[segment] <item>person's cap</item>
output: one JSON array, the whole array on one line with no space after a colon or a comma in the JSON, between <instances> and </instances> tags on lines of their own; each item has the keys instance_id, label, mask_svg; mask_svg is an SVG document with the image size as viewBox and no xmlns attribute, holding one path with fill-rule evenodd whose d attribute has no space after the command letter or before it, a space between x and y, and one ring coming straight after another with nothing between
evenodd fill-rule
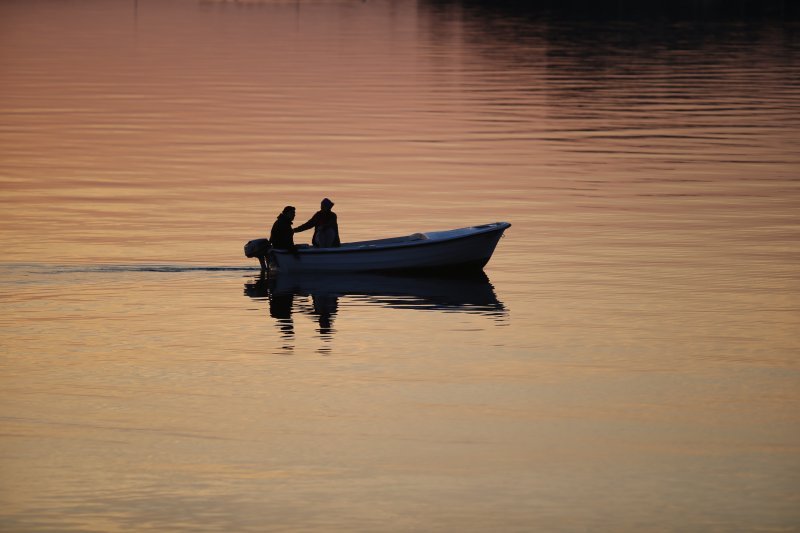
<instances>
[{"instance_id":1,"label":"person's cap","mask_svg":"<svg viewBox=\"0 0 800 533\"><path fill-rule=\"evenodd\" d=\"M335 205L334 204L330 199L326 198L324 198L321 202L321 206L324 207L332 207Z\"/></svg>"}]
</instances>

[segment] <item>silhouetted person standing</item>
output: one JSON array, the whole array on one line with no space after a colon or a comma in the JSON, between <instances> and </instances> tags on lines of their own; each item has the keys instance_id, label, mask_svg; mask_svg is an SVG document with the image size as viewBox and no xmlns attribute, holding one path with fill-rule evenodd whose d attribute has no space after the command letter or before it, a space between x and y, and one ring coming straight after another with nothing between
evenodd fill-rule
<instances>
[{"instance_id":1,"label":"silhouetted person standing","mask_svg":"<svg viewBox=\"0 0 800 533\"><path fill-rule=\"evenodd\" d=\"M334 204L330 199L326 198L321 201L321 209L313 215L309 221L295 228L293 232L300 232L314 227L314 234L312 240L313 247L323 248L341 246L338 227L337 216L332 210Z\"/></svg>"}]
</instances>

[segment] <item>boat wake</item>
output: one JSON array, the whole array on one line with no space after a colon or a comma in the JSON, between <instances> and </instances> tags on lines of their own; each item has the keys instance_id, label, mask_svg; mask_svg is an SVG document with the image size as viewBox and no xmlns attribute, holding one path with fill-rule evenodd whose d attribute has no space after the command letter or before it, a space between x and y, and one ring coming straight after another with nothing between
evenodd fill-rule
<instances>
[{"instance_id":1,"label":"boat wake","mask_svg":"<svg viewBox=\"0 0 800 533\"><path fill-rule=\"evenodd\" d=\"M180 273L207 272L248 272L259 271L258 267L246 266L217 266L195 265L152 264L76 265L16 264L5 264L2 268L34 274L69 274L92 273Z\"/></svg>"},{"instance_id":2,"label":"boat wake","mask_svg":"<svg viewBox=\"0 0 800 533\"><path fill-rule=\"evenodd\" d=\"M85 272L145 272L168 273L197 272L246 272L259 271L258 267L211 266L191 266L169 265L119 265L112 266L97 267L81 270Z\"/></svg>"}]
</instances>

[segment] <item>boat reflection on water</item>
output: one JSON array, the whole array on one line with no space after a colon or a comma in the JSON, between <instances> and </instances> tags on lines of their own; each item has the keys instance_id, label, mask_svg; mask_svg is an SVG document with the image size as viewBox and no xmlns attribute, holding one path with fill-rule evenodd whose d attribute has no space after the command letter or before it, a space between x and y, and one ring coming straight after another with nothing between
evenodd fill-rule
<instances>
[{"instance_id":1,"label":"boat reflection on water","mask_svg":"<svg viewBox=\"0 0 800 533\"><path fill-rule=\"evenodd\" d=\"M410 309L445 312L458 312L482 315L501 321L507 316L507 309L498 299L485 273L480 272L456 277L417 277L377 274L281 274L269 277L262 275L244 283L244 294L251 298L269 300L269 315L275 320L285 342L284 349L291 350L295 332L293 315L297 313L308 316L318 323L317 331L322 339L330 342L335 331L333 324L337 316L340 298L350 298L362 304L379 306L392 309Z\"/></svg>"}]
</instances>

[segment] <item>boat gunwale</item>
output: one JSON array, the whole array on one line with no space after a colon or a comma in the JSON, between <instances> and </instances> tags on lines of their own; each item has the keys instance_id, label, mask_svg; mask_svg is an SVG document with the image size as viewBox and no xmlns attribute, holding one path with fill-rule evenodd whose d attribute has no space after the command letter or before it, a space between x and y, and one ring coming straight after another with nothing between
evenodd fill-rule
<instances>
[{"instance_id":1,"label":"boat gunwale","mask_svg":"<svg viewBox=\"0 0 800 533\"><path fill-rule=\"evenodd\" d=\"M300 248L296 251L301 254L343 254L373 252L379 252L389 250L438 244L471 238L495 232L502 232L509 228L511 224L507 222L496 222L487 224L453 229L455 230L433 231L427 233L436 233L463 230L475 228L479 230L466 234L430 239L421 239L404 242L388 243L384 245L379 245L349 248L351 247L315 248L311 247L307 248ZM294 255L293 253L285 249L272 249L271 252L279 254ZM364 243L375 242L377 241L358 241Z\"/></svg>"}]
</instances>

